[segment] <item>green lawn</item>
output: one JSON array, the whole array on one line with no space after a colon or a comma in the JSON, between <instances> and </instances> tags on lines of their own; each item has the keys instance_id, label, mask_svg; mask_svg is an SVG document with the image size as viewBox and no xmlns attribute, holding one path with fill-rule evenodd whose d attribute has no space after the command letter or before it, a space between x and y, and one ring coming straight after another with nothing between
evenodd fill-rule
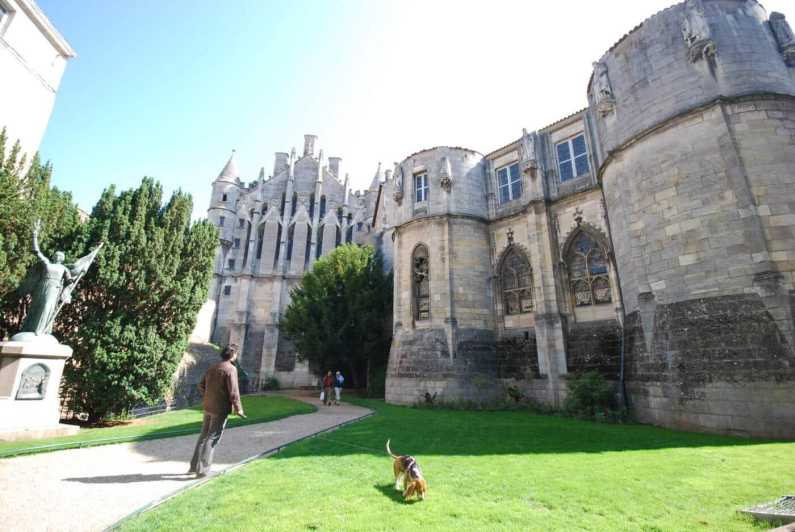
<instances>
[{"instance_id":1,"label":"green lawn","mask_svg":"<svg viewBox=\"0 0 795 532\"><path fill-rule=\"evenodd\" d=\"M72 448L177 436L199 432L202 424L202 410L200 406L159 414L110 427L82 429L77 435L19 442L0 442L0 458L23 454L27 454ZM308 404L281 396L243 396L243 405L248 419L231 416L228 423L230 427L275 420L293 415L311 413L316 409Z\"/></svg>"},{"instance_id":2,"label":"green lawn","mask_svg":"<svg viewBox=\"0 0 795 532\"><path fill-rule=\"evenodd\" d=\"M745 530L766 528L738 515L735 509L795 492L795 443L765 442L671 431L643 425L607 425L521 412L485 412L435 411L389 406L377 401L362 401L378 414L342 429L289 446L284 452L213 480L123 524L122 530L413 530L630 530L634 531ZM430 485L426 501L405 504L393 487L391 462L383 450L386 438L391 438L393 451L417 456Z\"/></svg>"}]
</instances>

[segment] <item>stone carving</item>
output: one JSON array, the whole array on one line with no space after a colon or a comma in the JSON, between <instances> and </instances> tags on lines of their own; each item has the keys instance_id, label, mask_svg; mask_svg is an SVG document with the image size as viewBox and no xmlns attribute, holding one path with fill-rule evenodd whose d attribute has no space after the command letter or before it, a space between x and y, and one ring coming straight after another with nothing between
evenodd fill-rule
<instances>
[{"instance_id":1,"label":"stone carving","mask_svg":"<svg viewBox=\"0 0 795 532\"><path fill-rule=\"evenodd\" d=\"M395 180L393 197L397 204L400 205L402 201L403 197L403 187L404 179L403 168L396 163L394 163L395 167L393 174Z\"/></svg>"},{"instance_id":2,"label":"stone carving","mask_svg":"<svg viewBox=\"0 0 795 532\"><path fill-rule=\"evenodd\" d=\"M593 82L592 82L593 96L600 116L604 117L612 113L615 109L616 101L610 83L606 64L601 62L593 62Z\"/></svg>"},{"instance_id":3,"label":"stone carving","mask_svg":"<svg viewBox=\"0 0 795 532\"><path fill-rule=\"evenodd\" d=\"M507 232L507 238L508 246L513 245L514 241L514 232L512 228L509 228Z\"/></svg>"},{"instance_id":4,"label":"stone carving","mask_svg":"<svg viewBox=\"0 0 795 532\"><path fill-rule=\"evenodd\" d=\"M63 264L65 256L62 251L56 252L52 262L39 250L38 235L41 223L37 221L33 233L33 249L41 262L28 276L20 289L20 293L31 293L32 301L20 332L11 339L19 341L29 341L43 335L50 335L56 317L64 305L71 302L71 295L77 284L86 272L103 244L98 245L91 253L79 259L69 267Z\"/></svg>"},{"instance_id":5,"label":"stone carving","mask_svg":"<svg viewBox=\"0 0 795 532\"><path fill-rule=\"evenodd\" d=\"M538 168L535 144L535 135L528 134L527 130L523 128L522 138L520 144L520 158L522 171L530 173L531 177L535 178L537 168Z\"/></svg>"},{"instance_id":6,"label":"stone carving","mask_svg":"<svg viewBox=\"0 0 795 532\"><path fill-rule=\"evenodd\" d=\"M685 16L682 22L681 29L684 40L688 48L688 57L690 61L694 63L701 59L708 59L716 56L716 46L711 37L711 32L705 16L704 10L700 0L687 0L685 7Z\"/></svg>"},{"instance_id":7,"label":"stone carving","mask_svg":"<svg viewBox=\"0 0 795 532\"><path fill-rule=\"evenodd\" d=\"M446 156L442 158L440 172L440 185L445 191L449 193L451 189L453 183L452 176L452 172L451 165L449 160Z\"/></svg>"},{"instance_id":8,"label":"stone carving","mask_svg":"<svg viewBox=\"0 0 795 532\"><path fill-rule=\"evenodd\" d=\"M15 400L44 400L50 373L49 369L45 364L38 363L30 366L23 371L20 378L20 382Z\"/></svg>"},{"instance_id":9,"label":"stone carving","mask_svg":"<svg viewBox=\"0 0 795 532\"><path fill-rule=\"evenodd\" d=\"M792 30L784 15L777 12L772 12L769 21L773 33L786 64L789 66L795 66L795 35Z\"/></svg>"}]
</instances>

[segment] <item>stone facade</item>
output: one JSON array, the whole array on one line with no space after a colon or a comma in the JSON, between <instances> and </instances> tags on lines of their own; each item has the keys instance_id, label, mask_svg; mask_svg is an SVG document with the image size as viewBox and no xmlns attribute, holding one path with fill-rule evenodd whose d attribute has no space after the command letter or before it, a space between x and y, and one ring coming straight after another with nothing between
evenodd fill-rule
<instances>
[{"instance_id":1,"label":"stone facade","mask_svg":"<svg viewBox=\"0 0 795 532\"><path fill-rule=\"evenodd\" d=\"M60 82L68 60L76 56L75 52L50 22L33 0L0 0L0 71L2 75L0 86L0 129L6 127L10 146L19 139L23 153L28 154L28 163L38 150L52 111Z\"/></svg>"},{"instance_id":2,"label":"stone facade","mask_svg":"<svg viewBox=\"0 0 795 532\"><path fill-rule=\"evenodd\" d=\"M772 437L795 437L795 400L790 392L795 374L795 38L783 14L768 15L755 0L689 0L659 12L628 33L596 62L587 90L588 107L553 124L529 133L486 155L465 148L437 147L411 154L349 202L336 174L313 157L278 156L273 178L247 186L220 175L209 215L216 223L223 212L235 227L225 228L216 273L216 290L230 286L230 296L217 296L216 340L244 343L244 362L261 374L307 375L278 334L277 319L289 296L288 291L317 253L318 216L305 213L312 177L321 175L315 198L328 189L329 212L342 207L342 219L326 216L326 227L359 227L351 240L380 247L394 273L394 333L387 373L386 401L405 404L422 401L426 394L445 400L481 400L500 396L507 385L517 386L536 399L559 407L566 396L566 376L594 369L616 383L624 379L629 404L640 420L678 428ZM234 238L254 246L246 225L257 216L275 223L265 228L265 259L241 262ZM310 233L295 231L300 258L284 262L285 237L278 238L277 222L286 227L297 222L309 225ZM294 214L274 213L284 190L289 198L300 187L303 204ZM230 257L246 271L229 271ZM230 193L226 204L219 203L220 193ZM321 253L332 248L325 237ZM259 205L272 202L267 215Z\"/></svg>"}]
</instances>

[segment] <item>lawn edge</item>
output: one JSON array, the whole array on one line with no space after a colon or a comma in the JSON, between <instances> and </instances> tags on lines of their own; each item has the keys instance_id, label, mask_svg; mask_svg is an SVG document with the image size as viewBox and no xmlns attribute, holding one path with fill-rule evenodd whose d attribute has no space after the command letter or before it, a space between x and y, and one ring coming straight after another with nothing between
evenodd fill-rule
<instances>
[{"instance_id":1,"label":"lawn edge","mask_svg":"<svg viewBox=\"0 0 795 532\"><path fill-rule=\"evenodd\" d=\"M201 433L201 425L196 430L190 429L166 432L150 435L133 436L92 440L81 442L73 442L61 444L54 444L46 446L21 448L15 451L7 452L0 451L0 460L9 459L22 456L30 456L44 453L102 446L156 440ZM312 414L319 409L315 406L305 402L297 401L308 405L315 409L310 412L297 412L286 415L259 419L250 421L243 419L237 423L227 425L227 428L235 428L270 422L295 416Z\"/></svg>"},{"instance_id":2,"label":"lawn edge","mask_svg":"<svg viewBox=\"0 0 795 532\"><path fill-rule=\"evenodd\" d=\"M308 435L297 438L289 442L266 450L260 453L245 459L229 467L210 474L186 486L178 488L172 492L153 501L132 512L104 529L104 532L118 530L121 525L144 513L151 511L176 496L203 485L216 478L236 470L254 461L272 456L289 446L325 433L332 432L349 425L375 415L376 411L371 410L362 415Z\"/></svg>"}]
</instances>

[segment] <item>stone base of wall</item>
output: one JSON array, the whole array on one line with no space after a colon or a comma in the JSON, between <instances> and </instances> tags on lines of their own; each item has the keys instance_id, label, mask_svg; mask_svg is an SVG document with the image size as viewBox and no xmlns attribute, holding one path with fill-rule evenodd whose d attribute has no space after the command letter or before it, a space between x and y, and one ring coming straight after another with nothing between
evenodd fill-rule
<instances>
[{"instance_id":1,"label":"stone base of wall","mask_svg":"<svg viewBox=\"0 0 795 532\"><path fill-rule=\"evenodd\" d=\"M460 329L456 331L457 348L451 356L445 328L431 329L399 330L393 338L387 371L385 398L388 404L412 404L424 402L426 393L435 396L435 401L488 401L496 399L502 390L496 378L495 349L495 337L493 331L476 329Z\"/></svg>"},{"instance_id":2,"label":"stone base of wall","mask_svg":"<svg viewBox=\"0 0 795 532\"><path fill-rule=\"evenodd\" d=\"M596 371L609 380L617 380L620 369L620 338L621 330L616 320L571 323L566 336L567 368L569 374L579 374L590 371Z\"/></svg>"},{"instance_id":3,"label":"stone base of wall","mask_svg":"<svg viewBox=\"0 0 795 532\"><path fill-rule=\"evenodd\" d=\"M641 421L674 428L761 437L795 437L795 396L792 391L795 380L795 355L761 298L754 293L692 300L650 307L627 315L625 333L627 390L634 415Z\"/></svg>"}]
</instances>

